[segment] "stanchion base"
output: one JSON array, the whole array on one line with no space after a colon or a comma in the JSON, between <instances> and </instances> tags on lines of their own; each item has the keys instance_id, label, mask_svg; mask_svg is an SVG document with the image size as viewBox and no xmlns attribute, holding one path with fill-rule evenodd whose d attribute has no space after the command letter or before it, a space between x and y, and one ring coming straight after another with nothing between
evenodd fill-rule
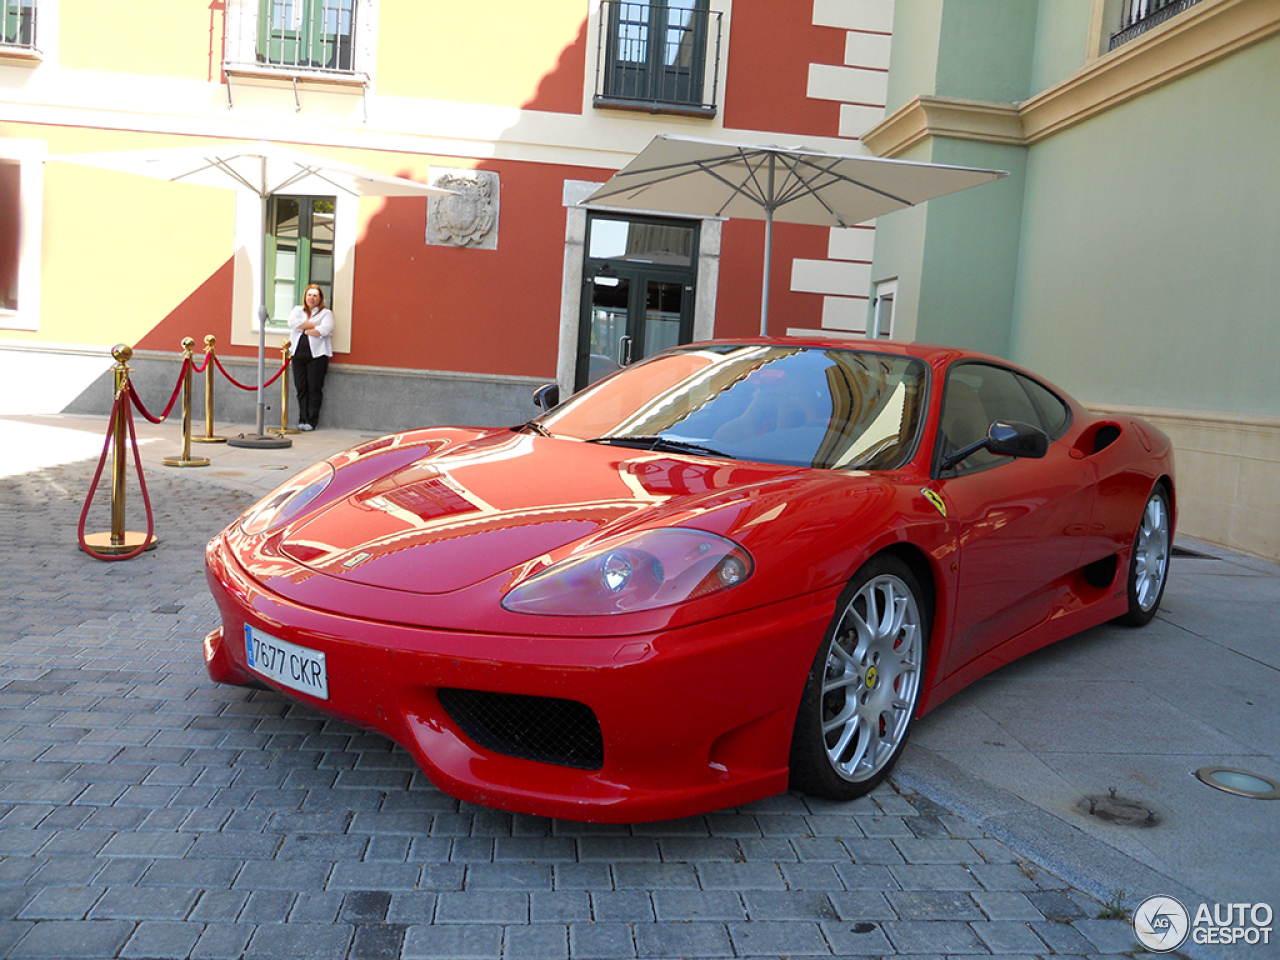
<instances>
[{"instance_id":1,"label":"stanchion base","mask_svg":"<svg viewBox=\"0 0 1280 960\"><path fill-rule=\"evenodd\" d=\"M221 443L226 442L226 437L212 436L210 437L192 437L191 440L196 443Z\"/></svg>"},{"instance_id":2,"label":"stanchion base","mask_svg":"<svg viewBox=\"0 0 1280 960\"><path fill-rule=\"evenodd\" d=\"M263 435L241 435L227 439L228 446L255 449L275 449L292 447L292 440L282 437Z\"/></svg>"},{"instance_id":3,"label":"stanchion base","mask_svg":"<svg viewBox=\"0 0 1280 960\"><path fill-rule=\"evenodd\" d=\"M113 542L112 534L108 531L84 536L84 547L91 552L102 555L117 555L134 552L147 541L147 536L145 532L133 531L125 531L122 542ZM153 535L144 549L149 550L155 549L158 539Z\"/></svg>"},{"instance_id":4,"label":"stanchion base","mask_svg":"<svg viewBox=\"0 0 1280 960\"><path fill-rule=\"evenodd\" d=\"M163 465L181 467L197 467L208 466L210 462L209 458L197 457L185 458L179 457L166 457L162 459Z\"/></svg>"},{"instance_id":5,"label":"stanchion base","mask_svg":"<svg viewBox=\"0 0 1280 960\"><path fill-rule=\"evenodd\" d=\"M288 428L269 428L267 432L273 434L282 435L289 435L298 434L302 431L296 429Z\"/></svg>"}]
</instances>

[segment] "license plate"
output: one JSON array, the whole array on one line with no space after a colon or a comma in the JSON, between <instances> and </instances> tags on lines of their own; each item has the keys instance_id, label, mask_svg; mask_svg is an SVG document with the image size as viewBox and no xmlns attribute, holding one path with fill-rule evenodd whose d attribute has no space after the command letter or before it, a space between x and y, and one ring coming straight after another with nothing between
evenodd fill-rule
<instances>
[{"instance_id":1,"label":"license plate","mask_svg":"<svg viewBox=\"0 0 1280 960\"><path fill-rule=\"evenodd\" d=\"M328 700L327 672L324 653L306 648L272 636L245 624L245 640L248 666L257 673L289 688L323 700Z\"/></svg>"}]
</instances>

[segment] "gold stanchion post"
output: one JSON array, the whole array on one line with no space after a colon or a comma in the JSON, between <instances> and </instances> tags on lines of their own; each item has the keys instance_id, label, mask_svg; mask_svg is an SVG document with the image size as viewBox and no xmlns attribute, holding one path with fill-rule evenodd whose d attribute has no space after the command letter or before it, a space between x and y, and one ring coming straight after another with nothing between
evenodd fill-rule
<instances>
[{"instance_id":1,"label":"gold stanchion post","mask_svg":"<svg viewBox=\"0 0 1280 960\"><path fill-rule=\"evenodd\" d=\"M282 364L284 369L280 377L281 387L281 424L279 429L271 428L268 432L282 435L299 433L301 431L288 428L289 408L290 372L289 367L291 356L290 345L287 339L282 346Z\"/></svg>"},{"instance_id":2,"label":"gold stanchion post","mask_svg":"<svg viewBox=\"0 0 1280 960\"><path fill-rule=\"evenodd\" d=\"M216 364L214 359L216 339L213 335L207 335L204 339L205 349L205 435L201 437L192 437L193 442L208 443L219 443L227 441L225 437L215 436L213 432L214 412L214 368Z\"/></svg>"},{"instance_id":3,"label":"gold stanchion post","mask_svg":"<svg viewBox=\"0 0 1280 960\"><path fill-rule=\"evenodd\" d=\"M192 358L192 351L196 342L188 336L182 340L183 357L182 410L183 448L181 457L166 457L161 460L164 465L182 467L195 467L208 466L210 462L206 457L191 457L191 442Z\"/></svg>"},{"instance_id":4,"label":"gold stanchion post","mask_svg":"<svg viewBox=\"0 0 1280 960\"><path fill-rule=\"evenodd\" d=\"M125 514L126 492L125 479L127 431L125 420L126 411L123 407L113 423L111 531L86 535L83 543L89 551L104 555L130 554L146 541L147 533L125 530ZM119 344L112 348L112 355L117 362L114 369L115 397L117 401L128 387L130 369L127 364L132 355L132 349L128 345ZM146 549L154 549L158 539L152 535Z\"/></svg>"}]
</instances>

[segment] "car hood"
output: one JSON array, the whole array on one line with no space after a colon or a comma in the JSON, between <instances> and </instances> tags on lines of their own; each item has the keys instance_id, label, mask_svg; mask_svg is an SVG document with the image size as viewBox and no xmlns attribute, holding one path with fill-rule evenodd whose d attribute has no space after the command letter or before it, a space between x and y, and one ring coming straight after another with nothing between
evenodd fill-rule
<instances>
[{"instance_id":1,"label":"car hood","mask_svg":"<svg viewBox=\"0 0 1280 960\"><path fill-rule=\"evenodd\" d=\"M610 445L505 432L484 436L394 470L288 526L277 549L309 570L353 584L427 595L455 592L510 570L528 571L639 528L677 524L722 532L724 511L761 495L769 487L802 474L821 476L818 471L653 452Z\"/></svg>"}]
</instances>

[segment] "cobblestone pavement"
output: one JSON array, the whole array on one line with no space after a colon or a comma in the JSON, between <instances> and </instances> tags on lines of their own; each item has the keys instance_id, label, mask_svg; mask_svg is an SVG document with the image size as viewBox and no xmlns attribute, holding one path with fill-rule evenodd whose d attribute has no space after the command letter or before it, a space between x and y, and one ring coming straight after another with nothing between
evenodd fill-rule
<instances>
[{"instance_id":1,"label":"cobblestone pavement","mask_svg":"<svg viewBox=\"0 0 1280 960\"><path fill-rule=\"evenodd\" d=\"M204 543L252 499L239 491L186 482L160 469L149 474L160 548L128 562L99 563L76 550L76 520L92 471L82 462L0 480L0 947L4 958L553 958L874 957L1115 957L1135 950L1131 929L1123 920L1098 918L1105 909L936 804L887 786L851 805L831 805L790 795L709 815L649 825L590 826L493 811L452 800L432 787L400 747L266 692L213 685L204 673L199 640L217 621L201 568ZM106 508L96 505L88 530L106 529Z\"/></svg>"}]
</instances>

